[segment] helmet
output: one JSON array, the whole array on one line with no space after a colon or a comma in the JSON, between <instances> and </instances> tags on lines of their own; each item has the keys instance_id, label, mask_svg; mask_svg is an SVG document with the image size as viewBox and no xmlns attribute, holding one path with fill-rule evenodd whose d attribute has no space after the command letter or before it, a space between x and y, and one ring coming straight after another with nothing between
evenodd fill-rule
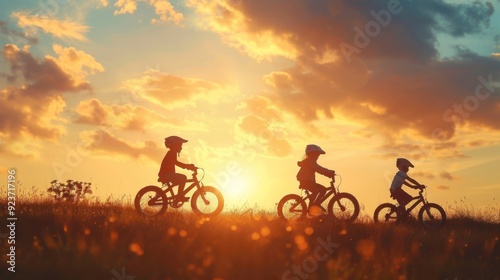
<instances>
[{"instance_id":1,"label":"helmet","mask_svg":"<svg viewBox=\"0 0 500 280\"><path fill-rule=\"evenodd\" d=\"M306 155L313 153L325 154L325 150L324 152L318 145L313 144L309 144L308 146L307 144L305 151Z\"/></svg>"},{"instance_id":2,"label":"helmet","mask_svg":"<svg viewBox=\"0 0 500 280\"><path fill-rule=\"evenodd\" d=\"M400 166L401 164L401 166L414 167L414 165L408 160L404 158L398 158L396 164L396 166Z\"/></svg>"},{"instance_id":3,"label":"helmet","mask_svg":"<svg viewBox=\"0 0 500 280\"><path fill-rule=\"evenodd\" d=\"M186 140L178 136L170 136L166 138L165 139L165 146L169 148L173 145L178 144L182 144L188 142L188 140Z\"/></svg>"}]
</instances>

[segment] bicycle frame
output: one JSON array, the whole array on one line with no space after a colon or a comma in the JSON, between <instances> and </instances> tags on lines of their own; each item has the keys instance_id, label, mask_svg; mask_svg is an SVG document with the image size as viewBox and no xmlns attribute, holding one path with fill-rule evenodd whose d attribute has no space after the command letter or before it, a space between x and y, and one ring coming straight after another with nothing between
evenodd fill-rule
<instances>
[{"instance_id":1,"label":"bicycle frame","mask_svg":"<svg viewBox=\"0 0 500 280\"><path fill-rule=\"evenodd\" d=\"M326 188L327 191L323 197L318 200L319 204L321 204L325 201L331 196L333 195L334 197L338 193L334 185L334 181L332 180L330 183L330 187ZM304 197L303 198L304 202L306 199L310 199L308 200L311 201L311 194L312 194L309 190L305 189L303 190L306 192L306 196Z\"/></svg>"},{"instance_id":2,"label":"bicycle frame","mask_svg":"<svg viewBox=\"0 0 500 280\"><path fill-rule=\"evenodd\" d=\"M421 203L425 204L424 205L427 203L424 197L423 196L423 190L420 190L418 196L412 197L412 199L406 204L408 204L413 201L416 200L410 207L406 209L406 212L409 213Z\"/></svg>"},{"instance_id":3,"label":"bicycle frame","mask_svg":"<svg viewBox=\"0 0 500 280\"><path fill-rule=\"evenodd\" d=\"M198 180L197 177L197 172L194 172L191 179L187 179L185 183L191 183L187 188L185 187L182 193L176 194L174 194L173 189L174 185L171 184L171 182L164 183L163 182L162 187L166 187L164 190L165 193L170 192L172 198L178 195L184 195L190 192L193 188L197 187L198 189L202 187L203 187L203 183Z\"/></svg>"},{"instance_id":4,"label":"bicycle frame","mask_svg":"<svg viewBox=\"0 0 500 280\"><path fill-rule=\"evenodd\" d=\"M167 187L162 191L165 193L170 192L170 196L167 197L167 203L171 203L175 198L186 196L191 190L195 188L200 189L204 186L202 182L197 178L197 171L194 171L191 179L187 179L185 183L191 183L186 189L186 186L182 192L182 193L175 194L173 191L174 184L173 186L170 182L164 183L163 182L162 187ZM204 194L200 195L205 203L209 203L210 202L206 199Z\"/></svg>"}]
</instances>

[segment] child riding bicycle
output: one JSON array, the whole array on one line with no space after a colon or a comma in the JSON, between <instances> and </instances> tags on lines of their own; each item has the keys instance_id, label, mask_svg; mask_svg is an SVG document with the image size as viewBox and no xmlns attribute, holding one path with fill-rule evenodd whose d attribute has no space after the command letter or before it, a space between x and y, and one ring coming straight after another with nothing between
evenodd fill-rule
<instances>
[{"instance_id":1,"label":"child riding bicycle","mask_svg":"<svg viewBox=\"0 0 500 280\"><path fill-rule=\"evenodd\" d=\"M326 188L320 184L316 183L315 174L316 172L323 175L327 177L334 178L335 174L335 170L330 170L321 166L317 163L318 157L322 154L326 153L319 146L312 144L306 145L305 154L305 158L301 161L297 162L300 169L296 176L297 180L301 183L300 184L299 188L303 188L311 192L311 197L308 208L311 209L311 207L315 206L319 207L322 211L327 211L318 202L324 196L326 192Z\"/></svg>"},{"instance_id":2,"label":"child riding bicycle","mask_svg":"<svg viewBox=\"0 0 500 280\"><path fill-rule=\"evenodd\" d=\"M182 194L187 180L187 178L184 174L176 173L175 170L175 166L178 166L182 168L191 170L195 170L197 168L192 164L186 164L178 161L177 159L182 149L182 144L189 141L177 136L170 136L165 139L165 145L169 150L166 154L163 160L158 174L159 178L158 181L162 183L170 182L174 186L178 185L178 195ZM187 199L186 197L183 199Z\"/></svg>"},{"instance_id":3,"label":"child riding bicycle","mask_svg":"<svg viewBox=\"0 0 500 280\"><path fill-rule=\"evenodd\" d=\"M391 198L397 200L399 204L399 208L398 210L402 213L406 213L405 205L412 200L412 196L410 195L401 188L403 184L414 189L426 188L415 180L409 177L406 173L409 171L409 167L414 167L414 165L408 160L404 158L398 158L396 162L396 166L399 170L395 175L391 184L390 188Z\"/></svg>"}]
</instances>

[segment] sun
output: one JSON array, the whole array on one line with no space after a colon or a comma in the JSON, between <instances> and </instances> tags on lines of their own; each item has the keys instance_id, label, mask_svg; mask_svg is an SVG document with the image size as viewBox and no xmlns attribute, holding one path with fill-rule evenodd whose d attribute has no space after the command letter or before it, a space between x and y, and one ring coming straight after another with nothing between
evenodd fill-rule
<instances>
[{"instance_id":1,"label":"sun","mask_svg":"<svg viewBox=\"0 0 500 280\"><path fill-rule=\"evenodd\" d=\"M229 197L233 198L242 198L242 196L246 194L248 190L248 180L242 176L239 176L231 178L229 185L225 190L225 191Z\"/></svg>"}]
</instances>

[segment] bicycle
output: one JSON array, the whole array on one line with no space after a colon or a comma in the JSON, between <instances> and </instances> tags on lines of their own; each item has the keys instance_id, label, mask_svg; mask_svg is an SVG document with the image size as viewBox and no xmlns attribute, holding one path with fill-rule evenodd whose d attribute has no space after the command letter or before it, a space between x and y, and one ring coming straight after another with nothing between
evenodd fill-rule
<instances>
[{"instance_id":1,"label":"bicycle","mask_svg":"<svg viewBox=\"0 0 500 280\"><path fill-rule=\"evenodd\" d=\"M374 219L375 223L401 223L413 218L411 215L411 211L421 203L423 204L418 213L418 221L427 228L432 229L436 229L442 226L446 219L446 214L444 210L440 205L433 203L429 203L423 193L426 188L424 185L419 191L419 195L412 198L408 204L413 201L416 200L409 208L404 211L399 211L398 206L390 203L383 203L376 208L374 212Z\"/></svg>"},{"instance_id":2,"label":"bicycle","mask_svg":"<svg viewBox=\"0 0 500 280\"><path fill-rule=\"evenodd\" d=\"M169 182L162 182L162 187L151 185L145 187L140 190L135 197L134 204L136 211L140 214L146 216L156 216L164 213L169 206L173 208L179 208L189 201L187 195L192 189L196 188L191 198L191 207L194 213L203 217L212 217L216 216L222 211L224 204L224 199L220 191L213 187L203 185L202 180L205 175L204 171L201 179L197 179L198 171L204 169L195 167L192 174L192 178L187 180L187 183L192 183L187 187L185 187L182 193L175 194L173 190L174 186Z\"/></svg>"},{"instance_id":3,"label":"bicycle","mask_svg":"<svg viewBox=\"0 0 500 280\"><path fill-rule=\"evenodd\" d=\"M352 194L343 192L341 193L339 189L341 183L335 188L335 178L331 178L330 187L326 188L326 194L318 201L321 204L331 198L328 204L328 214L332 216L335 220L348 223L352 223L357 217L360 211L360 207L358 201ZM279 202L277 208L278 216L284 220L288 220L296 218L302 218L306 216L309 211L307 207L306 200L311 200L312 193L301 186L298 187L305 193L305 195L289 194L284 196Z\"/></svg>"}]
</instances>

